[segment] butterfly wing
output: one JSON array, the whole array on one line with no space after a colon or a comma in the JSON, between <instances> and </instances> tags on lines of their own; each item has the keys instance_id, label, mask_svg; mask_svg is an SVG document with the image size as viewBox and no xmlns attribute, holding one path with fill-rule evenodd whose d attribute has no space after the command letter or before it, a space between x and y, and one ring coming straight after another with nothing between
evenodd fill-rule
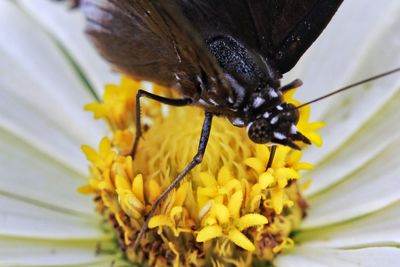
<instances>
[{"instance_id":1,"label":"butterfly wing","mask_svg":"<svg viewBox=\"0 0 400 267\"><path fill-rule=\"evenodd\" d=\"M207 51L200 38L192 29L189 22L181 15L174 3L167 1L131 0L83 0L80 5L87 18L87 32L102 55L118 69L137 79L152 81L162 85L180 87L185 95L193 97L198 96L204 84L214 83L208 88L217 88L222 91L222 95L230 94L230 88L224 79L222 71Z\"/></svg>"},{"instance_id":2,"label":"butterfly wing","mask_svg":"<svg viewBox=\"0 0 400 267\"><path fill-rule=\"evenodd\" d=\"M247 0L251 15L252 16L260 45L260 49L265 56L271 59L277 69L282 73L289 71L297 62L304 53L318 37L327 25L343 1L344 0L261 0Z\"/></svg>"},{"instance_id":3,"label":"butterfly wing","mask_svg":"<svg viewBox=\"0 0 400 267\"><path fill-rule=\"evenodd\" d=\"M207 49L206 44L209 40L219 35L233 36L248 48L260 54L273 68L278 75L289 71L324 29L343 0L177 0L173 1L157 0L81 0L81 6L88 18L87 31L101 54L119 69L135 78L152 81L163 85L180 87L186 96L197 97L201 94L209 94L204 98L211 98L221 103L233 93L225 78L223 72Z\"/></svg>"},{"instance_id":4,"label":"butterfly wing","mask_svg":"<svg viewBox=\"0 0 400 267\"><path fill-rule=\"evenodd\" d=\"M199 31L205 40L218 35L229 35L239 40L249 48L260 52L281 74L290 70L321 33L333 16L343 0L228 0L199 0L193 1L177 0L184 13L192 23L195 29Z\"/></svg>"}]
</instances>

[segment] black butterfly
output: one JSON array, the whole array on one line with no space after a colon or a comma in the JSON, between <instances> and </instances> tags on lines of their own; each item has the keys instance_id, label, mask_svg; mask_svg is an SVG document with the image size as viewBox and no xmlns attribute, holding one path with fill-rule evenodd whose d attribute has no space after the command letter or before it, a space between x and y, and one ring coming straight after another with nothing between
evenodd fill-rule
<instances>
[{"instance_id":1,"label":"black butterfly","mask_svg":"<svg viewBox=\"0 0 400 267\"><path fill-rule=\"evenodd\" d=\"M175 88L182 93L183 99L170 99L141 90L137 94L136 140L131 155L135 155L141 133L140 120L140 98L144 96L163 103L176 106L194 105L201 106L205 111L205 118L202 130L198 152L184 170L155 202L138 237L138 241L146 230L148 222L161 202L172 189L176 187L189 171L202 161L211 129L212 117L216 115L227 117L234 126L247 127L249 138L256 143L282 144L300 150L295 141L299 141L309 144L309 140L297 130L298 114L294 106L283 101L282 92L301 85L301 81L297 80L285 86L281 86L279 80L283 74L289 71L325 28L343 0L90 0L74 1L88 17L86 31L101 54L119 70L137 79L152 81L159 84ZM273 146L267 169L271 164L275 150Z\"/></svg>"}]
</instances>

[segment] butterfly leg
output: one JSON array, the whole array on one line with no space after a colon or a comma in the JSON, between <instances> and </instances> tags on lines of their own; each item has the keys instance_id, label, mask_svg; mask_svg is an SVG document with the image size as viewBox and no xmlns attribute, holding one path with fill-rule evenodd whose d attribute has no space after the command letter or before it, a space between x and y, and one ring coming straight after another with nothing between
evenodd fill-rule
<instances>
[{"instance_id":1,"label":"butterfly leg","mask_svg":"<svg viewBox=\"0 0 400 267\"><path fill-rule=\"evenodd\" d=\"M212 123L212 119L213 115L209 112L206 112L205 117L203 124L199 143L198 150L196 154L192 160L185 168L173 181L161 195L157 198L153 204L151 209L136 239L134 245L135 250L148 227L148 223L154 214L156 210L161 203L168 195L173 189L177 187L188 173L196 166L201 163L204 155L210 134L211 127Z\"/></svg>"},{"instance_id":2,"label":"butterfly leg","mask_svg":"<svg viewBox=\"0 0 400 267\"><path fill-rule=\"evenodd\" d=\"M272 166L273 161L276 151L277 147L278 146L274 145L271 147L269 159L267 164L266 171Z\"/></svg>"},{"instance_id":3,"label":"butterfly leg","mask_svg":"<svg viewBox=\"0 0 400 267\"><path fill-rule=\"evenodd\" d=\"M136 134L133 147L131 153L131 155L133 160L136 154L139 141L142 134L141 125L141 114L140 99L141 97L145 97L159 102L165 104L173 106L185 106L190 104L194 101L191 98L177 99L168 98L153 94L143 90L139 90L137 93L136 98Z\"/></svg>"},{"instance_id":4,"label":"butterfly leg","mask_svg":"<svg viewBox=\"0 0 400 267\"><path fill-rule=\"evenodd\" d=\"M299 87L303 85L303 82L299 79L295 79L295 80L286 85L285 85L278 89L283 93L292 89L298 88Z\"/></svg>"}]
</instances>

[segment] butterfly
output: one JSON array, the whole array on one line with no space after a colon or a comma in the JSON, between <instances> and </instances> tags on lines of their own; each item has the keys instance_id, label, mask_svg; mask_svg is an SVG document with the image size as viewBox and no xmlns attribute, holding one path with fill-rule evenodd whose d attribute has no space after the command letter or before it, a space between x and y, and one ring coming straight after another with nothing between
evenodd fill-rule
<instances>
[{"instance_id":1,"label":"butterfly","mask_svg":"<svg viewBox=\"0 0 400 267\"><path fill-rule=\"evenodd\" d=\"M323 31L341 4L343 0L146 0L74 0L74 5L79 7L87 17L86 32L101 55L120 71L136 79L151 81L177 90L183 97L179 99L167 98L142 90L138 92L136 99L136 135L131 157L135 157L141 134L140 99L144 97L172 106L197 105L206 111L197 154L154 203L137 238L138 242L146 230L149 221L162 201L202 159L206 149L212 123L213 116L224 116L236 127L246 127L249 138L256 143L272 145L270 158L267 168L271 165L277 144L288 146L294 149L301 149L296 142L311 143L308 139L298 131L296 126L299 116L296 107L283 101L283 93L288 90L300 86L302 81L296 80L282 87L280 81L282 75L292 69L300 58Z\"/></svg>"}]
</instances>

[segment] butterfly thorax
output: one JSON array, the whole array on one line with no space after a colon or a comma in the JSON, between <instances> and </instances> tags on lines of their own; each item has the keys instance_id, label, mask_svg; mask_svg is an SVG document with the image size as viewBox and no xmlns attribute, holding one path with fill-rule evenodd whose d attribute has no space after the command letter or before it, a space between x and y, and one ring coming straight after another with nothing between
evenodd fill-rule
<instances>
[{"instance_id":1,"label":"butterfly thorax","mask_svg":"<svg viewBox=\"0 0 400 267\"><path fill-rule=\"evenodd\" d=\"M232 124L238 127L246 127L250 138L256 143L266 144L271 143L287 145L296 148L300 148L293 142L297 141L310 142L302 134L298 132L296 127L299 117L297 110L294 106L285 102L280 87L279 76L268 63L267 59L263 59L260 55L245 47L236 40L230 36L219 36L208 41L208 49L213 55L224 72L225 80L230 84L231 90L230 95L218 94L218 88L214 88L215 94L210 93L208 90L204 90L198 104L214 114L225 116L230 120Z\"/></svg>"}]
</instances>

